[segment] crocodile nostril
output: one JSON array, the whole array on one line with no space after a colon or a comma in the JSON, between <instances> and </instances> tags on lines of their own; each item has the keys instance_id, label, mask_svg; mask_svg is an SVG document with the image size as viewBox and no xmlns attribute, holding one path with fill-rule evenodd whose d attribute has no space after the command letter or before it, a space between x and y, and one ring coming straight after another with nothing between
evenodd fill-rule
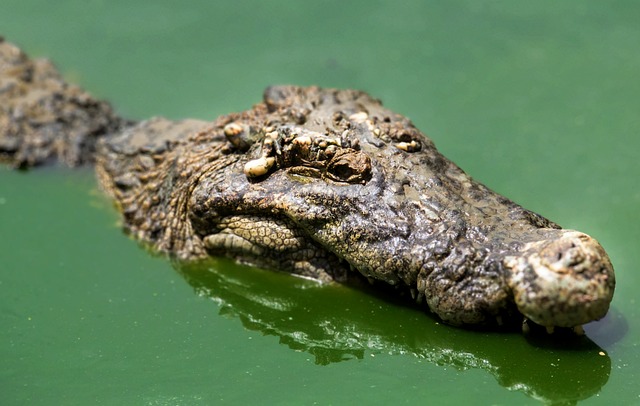
<instances>
[{"instance_id":1,"label":"crocodile nostril","mask_svg":"<svg viewBox=\"0 0 640 406\"><path fill-rule=\"evenodd\" d=\"M589 249L573 238L562 238L551 242L545 248L541 250L540 255L542 261L549 269L559 273L574 272L581 272L585 268L581 265L586 261L589 254Z\"/></svg>"},{"instance_id":2,"label":"crocodile nostril","mask_svg":"<svg viewBox=\"0 0 640 406\"><path fill-rule=\"evenodd\" d=\"M567 266L572 267L581 263L585 260L585 256L582 250L576 248L572 248L569 252L568 250L566 257L565 255L565 260L564 264Z\"/></svg>"}]
</instances>

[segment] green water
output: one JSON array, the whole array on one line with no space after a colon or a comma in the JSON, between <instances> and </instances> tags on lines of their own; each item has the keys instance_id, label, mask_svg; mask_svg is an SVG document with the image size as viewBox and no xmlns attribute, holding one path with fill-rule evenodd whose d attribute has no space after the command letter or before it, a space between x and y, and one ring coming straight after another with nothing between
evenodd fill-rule
<instances>
[{"instance_id":1,"label":"green water","mask_svg":"<svg viewBox=\"0 0 640 406\"><path fill-rule=\"evenodd\" d=\"M408 116L455 162L492 188L562 224L594 235L607 249L616 268L618 285L610 315L586 327L587 337L570 345L528 339L519 334L479 333L447 327L421 313L368 294L338 286L324 287L285 275L215 261L198 268L174 268L167 260L150 255L120 232L117 214L98 190L91 170L39 170L23 173L0 168L0 405L144 405L275 404L466 404L495 405L557 403L640 405L640 316L637 305L640 228L640 78L640 2L601 1L313 2L216 2L46 1L4 0L0 6L0 33L33 55L52 57L68 79L109 100L124 115L138 119L153 116L209 118L247 108L259 100L263 86L277 82L366 89L393 109Z\"/></svg>"}]
</instances>

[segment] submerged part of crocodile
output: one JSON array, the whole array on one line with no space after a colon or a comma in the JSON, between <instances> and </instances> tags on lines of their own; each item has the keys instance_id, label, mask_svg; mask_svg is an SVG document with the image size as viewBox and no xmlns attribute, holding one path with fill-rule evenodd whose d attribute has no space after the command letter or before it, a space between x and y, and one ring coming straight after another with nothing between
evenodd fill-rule
<instances>
[{"instance_id":1,"label":"submerged part of crocodile","mask_svg":"<svg viewBox=\"0 0 640 406\"><path fill-rule=\"evenodd\" d=\"M502 324L521 315L546 328L574 327L605 316L613 295L615 282L613 268L604 250L594 239L578 231L567 230L493 192L472 179L437 151L432 141L415 128L408 119L383 107L380 102L359 91L284 86L267 88L263 101L247 111L223 116L211 123L194 120L174 122L158 118L139 123L103 140L98 145L96 158L98 177L123 214L125 228L138 239L158 250L187 261L223 254L245 263L272 268L324 281L347 281L364 277L377 284L391 285L425 303L444 321L451 324Z\"/></svg>"}]
</instances>

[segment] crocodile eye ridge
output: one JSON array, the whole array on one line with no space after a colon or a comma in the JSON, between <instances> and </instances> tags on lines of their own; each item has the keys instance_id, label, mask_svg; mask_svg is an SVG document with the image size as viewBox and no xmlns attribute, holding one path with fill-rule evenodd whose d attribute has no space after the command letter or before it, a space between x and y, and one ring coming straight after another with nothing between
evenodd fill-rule
<instances>
[{"instance_id":1,"label":"crocodile eye ridge","mask_svg":"<svg viewBox=\"0 0 640 406\"><path fill-rule=\"evenodd\" d=\"M371 177L372 167L370 157L363 152L348 149L339 152L333 157L327 166L326 171L326 177L336 182L357 183L366 183Z\"/></svg>"}]
</instances>

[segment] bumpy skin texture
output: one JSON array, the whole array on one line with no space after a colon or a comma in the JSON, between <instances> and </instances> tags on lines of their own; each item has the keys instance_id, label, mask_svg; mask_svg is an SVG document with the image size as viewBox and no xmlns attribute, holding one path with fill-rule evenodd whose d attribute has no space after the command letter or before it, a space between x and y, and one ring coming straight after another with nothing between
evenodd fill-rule
<instances>
[{"instance_id":1,"label":"bumpy skin texture","mask_svg":"<svg viewBox=\"0 0 640 406\"><path fill-rule=\"evenodd\" d=\"M28 167L59 160L69 166L76 166L93 161L96 139L104 134L116 131L122 127L126 122L115 115L110 106L106 103L95 99L78 87L67 84L48 60L31 60L18 48L0 38L0 160L6 161L16 167Z\"/></svg>"},{"instance_id":2,"label":"bumpy skin texture","mask_svg":"<svg viewBox=\"0 0 640 406\"><path fill-rule=\"evenodd\" d=\"M275 268L322 280L347 280L356 274L409 292L447 322L456 325L501 323L520 314L545 327L575 327L605 315L614 292L614 273L606 253L596 241L581 233L565 229L493 192L473 180L436 150L431 140L418 131L407 118L385 109L378 101L359 91L284 86L266 89L263 102L244 112L221 117L212 124L193 122L170 123L160 118L146 122L100 145L97 163L104 187L116 199L125 216L126 226L135 237L187 261L209 255L227 255L243 262ZM151 129L160 126L165 138L161 143Z\"/></svg>"},{"instance_id":3,"label":"bumpy skin texture","mask_svg":"<svg viewBox=\"0 0 640 406\"><path fill-rule=\"evenodd\" d=\"M289 86L267 88L263 101L247 111L223 116L211 123L195 120L173 122L159 117L124 128L125 121L114 116L110 108L78 89L64 84L46 62L31 62L16 49L0 41L0 96L3 102L0 117L0 153L16 165L33 165L52 157L73 164L94 160L94 138L118 132L99 141L95 158L98 177L123 214L125 229L138 239L157 250L184 260L196 260L212 255L225 255L247 263L273 268L324 281L347 281L365 278L375 284L392 285L426 305L449 324L501 324L511 319L523 317L548 328L578 326L606 315L615 287L614 270L603 248L590 236L561 227L478 184L437 151L432 141L415 128L407 118L390 111L364 92Z\"/></svg>"}]
</instances>

